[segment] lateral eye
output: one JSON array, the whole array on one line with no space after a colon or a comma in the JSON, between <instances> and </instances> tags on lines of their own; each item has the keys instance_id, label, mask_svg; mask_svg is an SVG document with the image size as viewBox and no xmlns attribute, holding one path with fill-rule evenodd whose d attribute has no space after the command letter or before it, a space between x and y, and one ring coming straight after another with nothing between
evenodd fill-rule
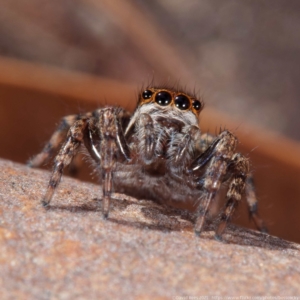
<instances>
[{"instance_id":1,"label":"lateral eye","mask_svg":"<svg viewBox=\"0 0 300 300\"><path fill-rule=\"evenodd\" d=\"M152 97L153 93L151 90L145 90L142 94L143 99L150 99Z\"/></svg>"},{"instance_id":2,"label":"lateral eye","mask_svg":"<svg viewBox=\"0 0 300 300\"><path fill-rule=\"evenodd\" d=\"M184 95L177 95L175 98L175 105L178 109L183 110L187 110L190 106L190 102L188 97Z\"/></svg>"},{"instance_id":3,"label":"lateral eye","mask_svg":"<svg viewBox=\"0 0 300 300\"><path fill-rule=\"evenodd\" d=\"M165 91L160 91L162 92L157 93L155 97L155 102L160 105L162 106L166 106L170 104L172 100L172 98L171 94Z\"/></svg>"},{"instance_id":4,"label":"lateral eye","mask_svg":"<svg viewBox=\"0 0 300 300\"><path fill-rule=\"evenodd\" d=\"M201 109L201 102L197 100L193 100L193 104L192 104L194 109L198 111L199 110Z\"/></svg>"}]
</instances>

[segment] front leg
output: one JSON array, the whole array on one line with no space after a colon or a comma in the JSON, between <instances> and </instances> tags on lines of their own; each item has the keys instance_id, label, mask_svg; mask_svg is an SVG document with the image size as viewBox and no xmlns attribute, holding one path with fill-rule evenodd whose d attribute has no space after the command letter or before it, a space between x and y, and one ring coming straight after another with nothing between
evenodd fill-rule
<instances>
[{"instance_id":1,"label":"front leg","mask_svg":"<svg viewBox=\"0 0 300 300\"><path fill-rule=\"evenodd\" d=\"M246 194L246 198L248 206L249 213L250 219L252 219L254 222L257 228L262 232L267 233L268 229L264 222L260 217L258 213L258 201L257 199L255 190L254 185L253 175L250 173L246 180L246 189L245 187Z\"/></svg>"},{"instance_id":2,"label":"front leg","mask_svg":"<svg viewBox=\"0 0 300 300\"><path fill-rule=\"evenodd\" d=\"M216 239L220 240L223 232L227 224L230 220L233 214L236 207L241 200L247 183L247 178L249 178L250 167L249 160L239 153L235 153L229 163L227 167L227 177L229 177L229 187L226 196L226 203L225 208L220 217L220 223L217 230L215 235Z\"/></svg>"},{"instance_id":3,"label":"front leg","mask_svg":"<svg viewBox=\"0 0 300 300\"><path fill-rule=\"evenodd\" d=\"M235 153L229 163L228 168L229 182L229 186L226 197L226 205L224 210L221 216L220 221L216 234L216 239L221 239L221 236L227 224L231 218L234 212L235 208L241 200L244 191L246 191L246 198L248 206L250 217L254 222L257 228L262 232L267 232L267 229L263 221L259 216L257 211L258 203L257 199L255 194L253 181L252 176L250 173L250 169L249 160L240 153Z\"/></svg>"},{"instance_id":4,"label":"front leg","mask_svg":"<svg viewBox=\"0 0 300 300\"><path fill-rule=\"evenodd\" d=\"M201 233L209 208L211 201L213 201L216 195L219 190L227 171L227 167L228 163L232 157L236 147L237 143L237 139L228 131L223 131L216 139L206 151L200 156L191 164L190 171L195 173L200 172L202 168L208 164L205 172L203 176L203 193L200 199L198 199L199 204L197 210L197 218L195 226L195 232L198 236Z\"/></svg>"},{"instance_id":5,"label":"front leg","mask_svg":"<svg viewBox=\"0 0 300 300\"><path fill-rule=\"evenodd\" d=\"M130 150L125 139L119 117L120 110L116 108L111 107L97 110L98 117L97 115L98 121L95 125L98 130L99 134L100 141L99 152L98 156L101 158L101 174L102 178L103 190L102 209L104 218L108 218L111 196L113 188L113 172L115 163L117 160L121 160L130 161Z\"/></svg>"}]
</instances>

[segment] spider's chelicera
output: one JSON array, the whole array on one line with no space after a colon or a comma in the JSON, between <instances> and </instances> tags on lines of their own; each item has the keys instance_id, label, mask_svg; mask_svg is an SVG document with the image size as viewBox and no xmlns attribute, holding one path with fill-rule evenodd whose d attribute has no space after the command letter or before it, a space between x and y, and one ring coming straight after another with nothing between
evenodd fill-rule
<instances>
[{"instance_id":1,"label":"spider's chelicera","mask_svg":"<svg viewBox=\"0 0 300 300\"><path fill-rule=\"evenodd\" d=\"M199 235L203 228L210 204L214 199L223 183L228 182L225 209L221 212L219 226L216 232L216 237L220 238L236 206L245 192L250 214L259 229L264 231L265 227L257 212L257 200L255 196L248 160L241 153L236 153L237 139L231 132L224 130L217 136L202 134L198 126L198 117L203 107L203 103L187 93L170 89L151 87L141 92L136 110L132 116L122 108L110 107L101 108L93 112L80 115L73 115L63 118L61 124L41 153L34 157L30 162L30 166L37 167L44 163L56 150L63 141L63 145L55 159L54 169L50 179L47 191L42 201L44 206L48 206L60 181L64 168L69 165L81 146L85 146L93 160L97 163L102 180L103 191L102 208L104 216L108 218L111 197L113 191L127 194L138 198L151 199L161 203L171 205L190 202L196 206L196 215L195 232Z\"/></svg>"}]
</instances>

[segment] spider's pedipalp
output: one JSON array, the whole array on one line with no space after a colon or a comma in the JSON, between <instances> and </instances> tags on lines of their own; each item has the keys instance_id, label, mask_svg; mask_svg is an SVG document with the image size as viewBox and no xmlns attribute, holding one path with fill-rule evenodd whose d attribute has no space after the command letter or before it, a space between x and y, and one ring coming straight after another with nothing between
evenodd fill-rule
<instances>
[{"instance_id":1,"label":"spider's pedipalp","mask_svg":"<svg viewBox=\"0 0 300 300\"><path fill-rule=\"evenodd\" d=\"M150 164L152 162L154 153L155 140L155 136L153 135L154 131L153 121L150 115L145 113L142 113L139 118L138 123L138 133L139 143L139 153L143 153L142 158L146 164Z\"/></svg>"},{"instance_id":2,"label":"spider's pedipalp","mask_svg":"<svg viewBox=\"0 0 300 300\"><path fill-rule=\"evenodd\" d=\"M185 134L173 144L170 147L168 151L168 157L170 157L169 166L171 171L177 174L182 173L186 166L191 160L191 158L194 154L194 145L200 138L201 133L199 127L194 125L190 125L187 130Z\"/></svg>"}]
</instances>

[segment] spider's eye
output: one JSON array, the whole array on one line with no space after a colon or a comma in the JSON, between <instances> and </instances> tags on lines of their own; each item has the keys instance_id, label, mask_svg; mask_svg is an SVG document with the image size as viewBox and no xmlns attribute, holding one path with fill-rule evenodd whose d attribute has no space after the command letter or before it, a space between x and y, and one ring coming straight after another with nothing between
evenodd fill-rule
<instances>
[{"instance_id":1,"label":"spider's eye","mask_svg":"<svg viewBox=\"0 0 300 300\"><path fill-rule=\"evenodd\" d=\"M190 106L190 102L188 98L184 95L177 95L175 98L175 106L181 110L187 110Z\"/></svg>"},{"instance_id":2,"label":"spider's eye","mask_svg":"<svg viewBox=\"0 0 300 300\"><path fill-rule=\"evenodd\" d=\"M200 101L196 100L194 100L193 103L193 108L198 111L199 109L200 111L201 105Z\"/></svg>"},{"instance_id":3,"label":"spider's eye","mask_svg":"<svg viewBox=\"0 0 300 300\"><path fill-rule=\"evenodd\" d=\"M153 93L151 90L145 90L142 94L143 99L150 99L152 97Z\"/></svg>"},{"instance_id":4,"label":"spider's eye","mask_svg":"<svg viewBox=\"0 0 300 300\"><path fill-rule=\"evenodd\" d=\"M166 106L170 104L172 100L172 98L171 94L165 91L160 91L162 92L157 93L155 97L155 102L162 106Z\"/></svg>"}]
</instances>

